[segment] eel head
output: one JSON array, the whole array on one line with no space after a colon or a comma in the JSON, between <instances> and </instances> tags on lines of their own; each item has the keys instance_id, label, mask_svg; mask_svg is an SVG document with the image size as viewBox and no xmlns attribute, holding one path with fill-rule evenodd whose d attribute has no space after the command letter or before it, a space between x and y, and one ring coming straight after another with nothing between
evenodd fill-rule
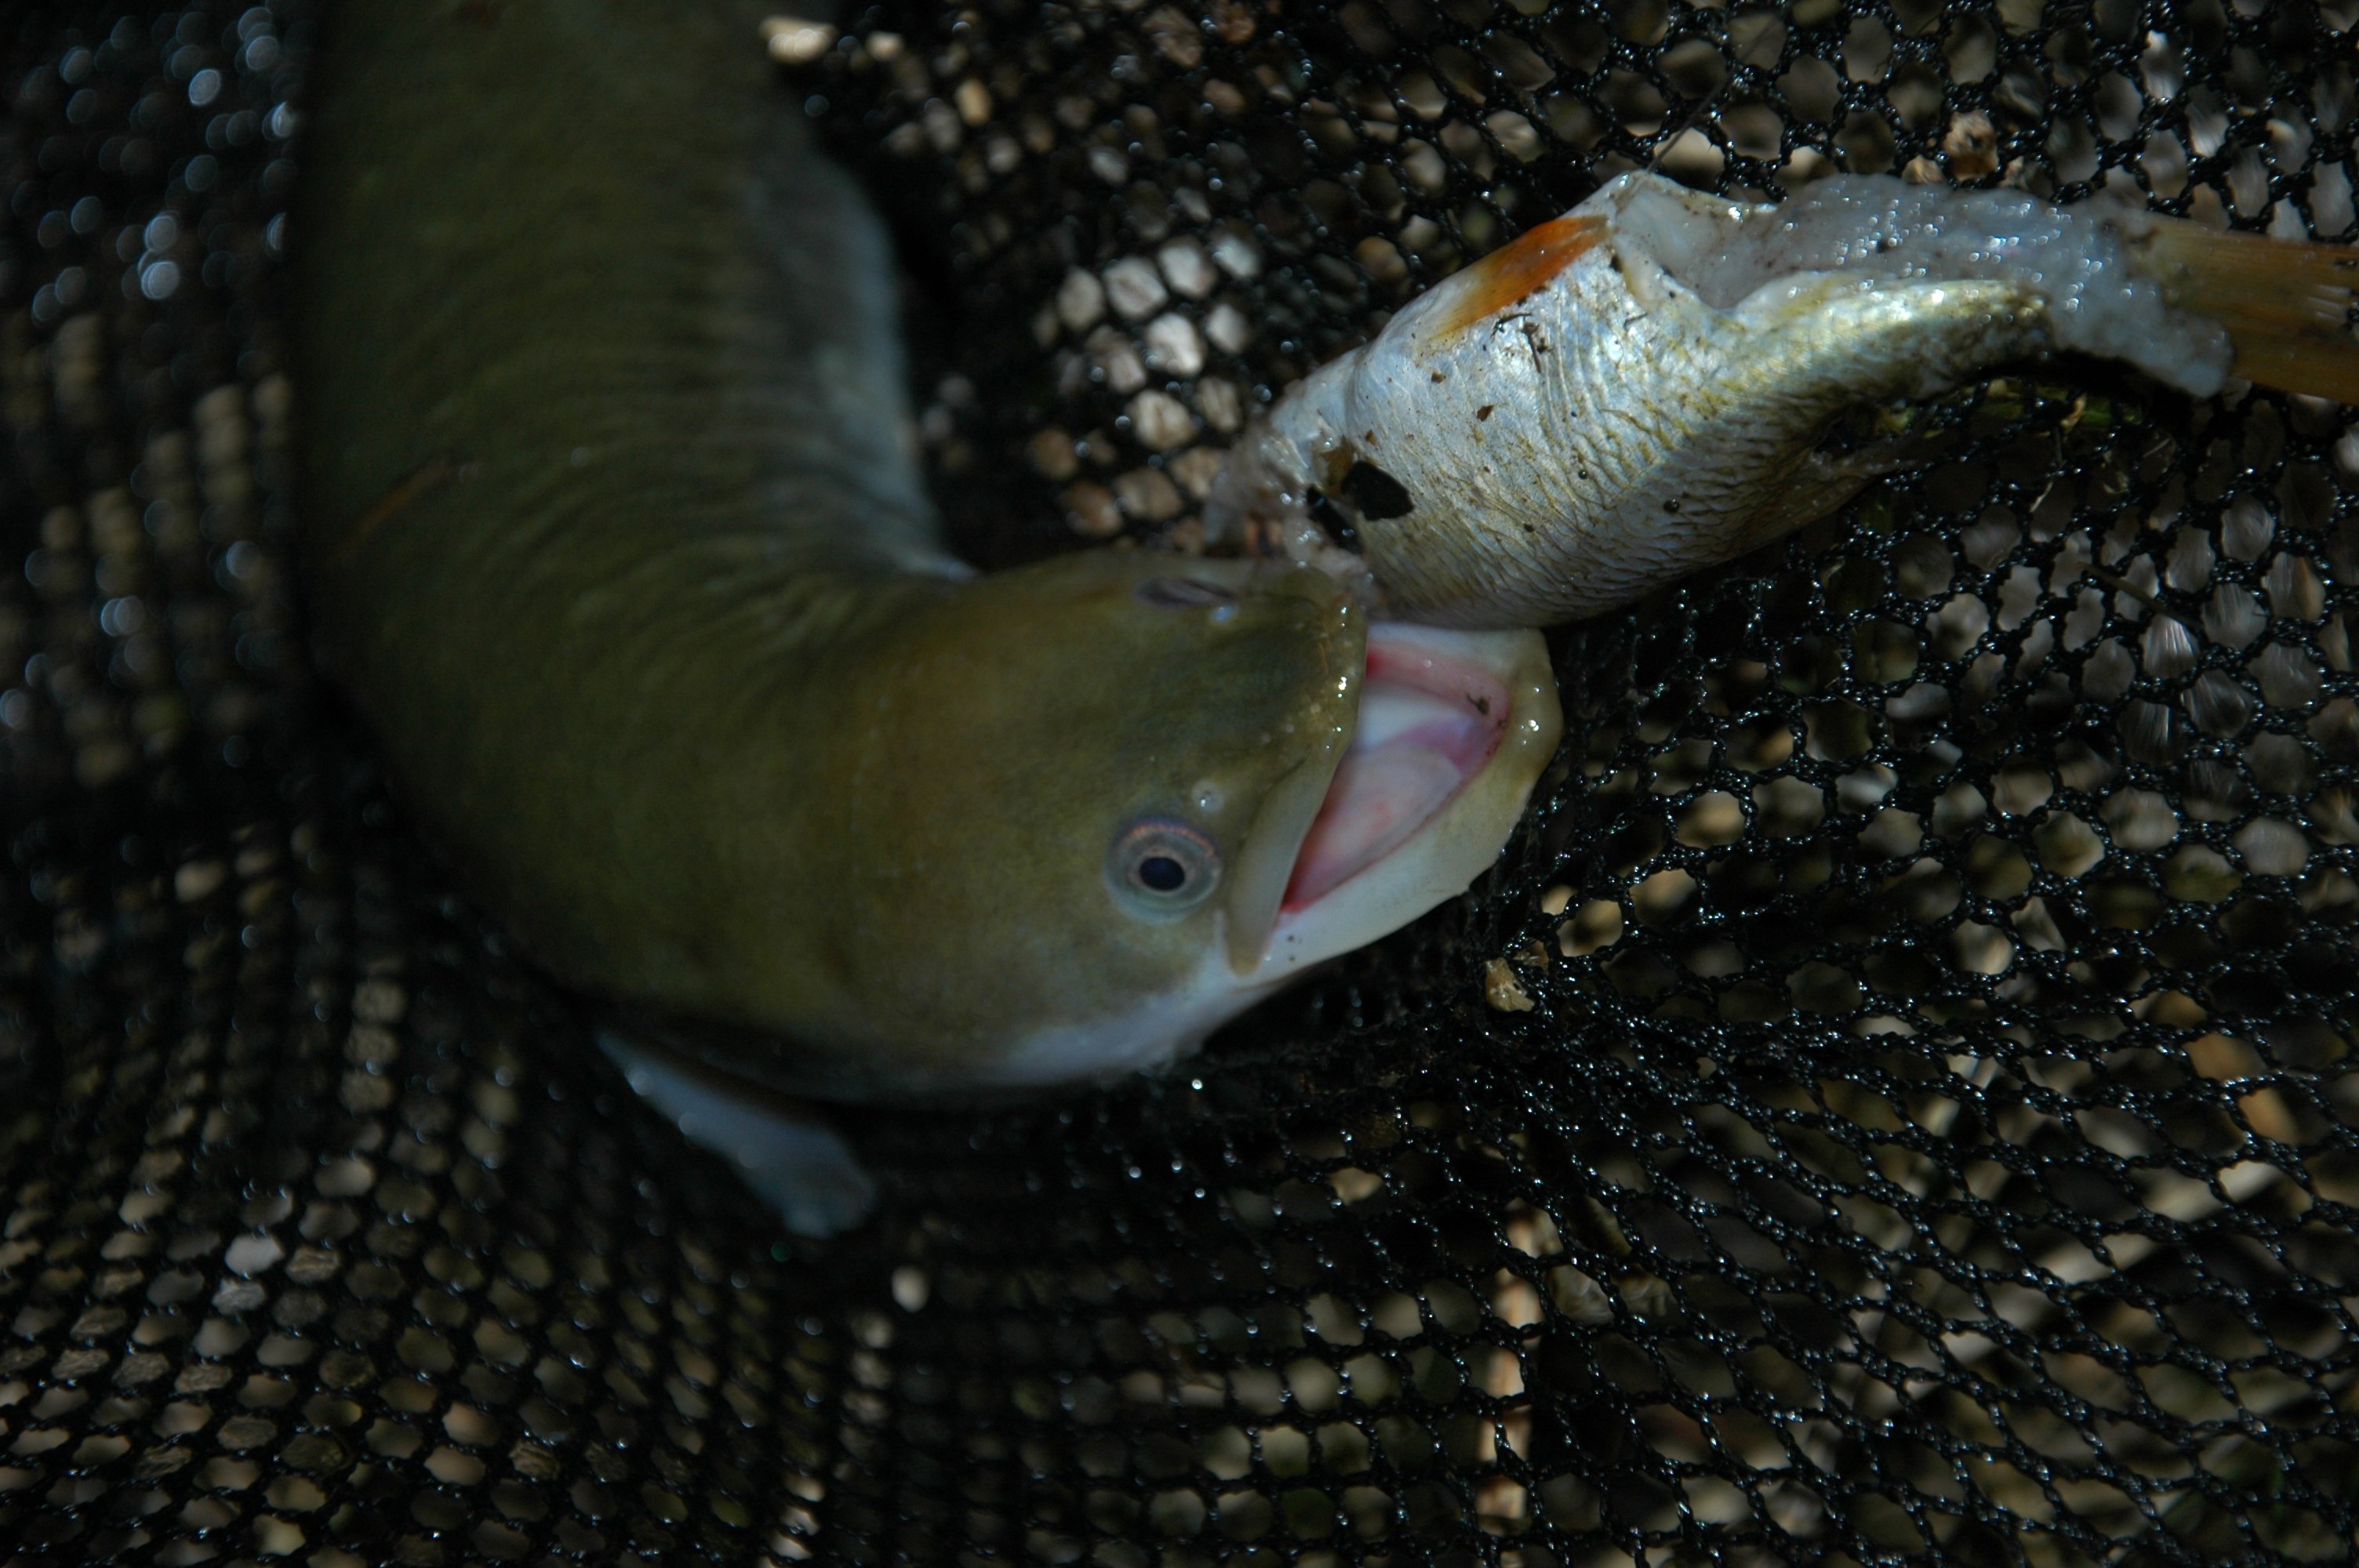
<instances>
[{"instance_id":1,"label":"eel head","mask_svg":"<svg viewBox=\"0 0 2359 1568\"><path fill-rule=\"evenodd\" d=\"M840 995L821 1024L789 1018L787 1032L839 1047L793 1076L860 1096L1062 1082L1166 1063L1268 992L1457 895L1496 858L1560 733L1556 693L1538 633L1448 632L1377 623L1324 574L1286 566L1099 550L976 579L940 598L858 687L863 713L835 770L844 790L813 856L836 855L821 966Z\"/></svg>"}]
</instances>

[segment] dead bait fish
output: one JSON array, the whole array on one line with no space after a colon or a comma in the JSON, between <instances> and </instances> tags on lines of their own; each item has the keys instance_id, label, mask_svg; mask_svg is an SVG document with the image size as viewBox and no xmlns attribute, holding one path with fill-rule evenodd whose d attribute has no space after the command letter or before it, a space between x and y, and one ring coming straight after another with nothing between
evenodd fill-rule
<instances>
[{"instance_id":1,"label":"dead bait fish","mask_svg":"<svg viewBox=\"0 0 2359 1568\"><path fill-rule=\"evenodd\" d=\"M1891 177L1831 177L1777 207L1735 203L1635 172L1430 290L1398 312L1370 342L1318 370L1287 393L1233 454L1210 521L1232 536L1255 523L1296 559L1326 568L1390 615L1466 628L1549 625L1607 610L1833 511L1871 479L1909 460L1905 449L1826 456L1814 447L1833 415L1864 404L1938 395L2006 360L2068 351L2120 360L2197 397L2217 394L2230 375L2359 404L2359 351L2344 325L2359 260L2351 250L2212 230L2102 199L2064 210L2018 191L1916 188Z\"/></svg>"},{"instance_id":2,"label":"dead bait fish","mask_svg":"<svg viewBox=\"0 0 2359 1568\"><path fill-rule=\"evenodd\" d=\"M948 555L908 452L888 247L849 183L812 152L799 103L775 81L751 9L663 0L353 0L332 15L295 232L308 557L323 654L378 737L408 806L487 904L545 967L581 988L692 1026L699 1054L733 1079L856 1098L1053 1082L1165 1063L1270 989L1455 896L1495 858L1559 733L1555 690L1538 636L1375 626L1330 577L1279 563L1208 562L1106 549L979 576ZM717 1142L737 1147L737 1102L634 1055L633 1080Z\"/></svg>"}]
</instances>

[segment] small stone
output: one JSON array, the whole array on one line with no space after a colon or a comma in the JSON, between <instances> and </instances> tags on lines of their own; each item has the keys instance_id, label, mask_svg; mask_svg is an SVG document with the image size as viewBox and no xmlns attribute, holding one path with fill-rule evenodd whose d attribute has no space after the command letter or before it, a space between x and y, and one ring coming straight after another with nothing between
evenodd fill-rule
<instances>
[{"instance_id":1,"label":"small stone","mask_svg":"<svg viewBox=\"0 0 2359 1568\"><path fill-rule=\"evenodd\" d=\"M1091 147L1087 157L1088 166L1093 173L1108 185L1118 186L1124 183L1129 173L1129 159L1119 150L1107 145Z\"/></svg>"},{"instance_id":2,"label":"small stone","mask_svg":"<svg viewBox=\"0 0 2359 1568\"><path fill-rule=\"evenodd\" d=\"M1172 289L1188 298L1202 298L1212 290L1217 279L1211 258L1200 242L1191 238L1184 238L1166 243L1157 253L1158 265Z\"/></svg>"},{"instance_id":3,"label":"small stone","mask_svg":"<svg viewBox=\"0 0 2359 1568\"><path fill-rule=\"evenodd\" d=\"M1979 111L1969 111L1955 115L1945 132L1940 150L1948 159L1951 176L1962 180L1978 178L1998 168L1995 129L1989 115Z\"/></svg>"},{"instance_id":4,"label":"small stone","mask_svg":"<svg viewBox=\"0 0 2359 1568\"><path fill-rule=\"evenodd\" d=\"M1069 524L1076 533L1092 537L1109 537L1119 532L1122 525L1122 516L1113 492L1104 485L1092 481L1071 486L1062 495Z\"/></svg>"},{"instance_id":5,"label":"small stone","mask_svg":"<svg viewBox=\"0 0 2359 1568\"><path fill-rule=\"evenodd\" d=\"M1212 485L1223 467L1225 458L1220 450L1208 447L1195 447L1168 460L1165 470L1190 497L1200 502L1208 498Z\"/></svg>"},{"instance_id":6,"label":"small stone","mask_svg":"<svg viewBox=\"0 0 2359 1568\"><path fill-rule=\"evenodd\" d=\"M174 883L176 895L180 902L192 903L203 899L221 886L224 879L226 869L219 860L195 860L182 865L177 871Z\"/></svg>"},{"instance_id":7,"label":"small stone","mask_svg":"<svg viewBox=\"0 0 2359 1568\"><path fill-rule=\"evenodd\" d=\"M1107 268L1104 275L1104 292L1115 310L1126 319L1140 320L1159 309L1169 298L1169 292L1153 265L1141 257L1127 257Z\"/></svg>"},{"instance_id":8,"label":"small stone","mask_svg":"<svg viewBox=\"0 0 2359 1568\"><path fill-rule=\"evenodd\" d=\"M1484 973L1483 989L1485 1003L1494 1010L1501 1011L1526 1012L1535 1011L1537 1004L1521 985L1511 965L1506 958L1494 958L1486 963Z\"/></svg>"},{"instance_id":9,"label":"small stone","mask_svg":"<svg viewBox=\"0 0 2359 1568\"><path fill-rule=\"evenodd\" d=\"M1191 320L1177 313L1167 312L1152 320L1143 331L1147 368L1166 375L1192 379L1204 366L1203 342Z\"/></svg>"},{"instance_id":10,"label":"small stone","mask_svg":"<svg viewBox=\"0 0 2359 1568\"><path fill-rule=\"evenodd\" d=\"M1375 282L1388 286L1399 284L1407 279L1408 272L1406 261L1391 242L1380 236L1371 236L1354 247L1354 259L1365 274Z\"/></svg>"},{"instance_id":11,"label":"small stone","mask_svg":"<svg viewBox=\"0 0 2359 1568\"><path fill-rule=\"evenodd\" d=\"M1214 346L1225 353L1239 354L1251 343L1253 336L1251 324L1244 313L1234 306L1224 302L1213 308L1205 323L1205 333Z\"/></svg>"},{"instance_id":12,"label":"small stone","mask_svg":"<svg viewBox=\"0 0 2359 1568\"><path fill-rule=\"evenodd\" d=\"M1203 39L1196 20L1174 7L1165 5L1149 14L1143 22L1143 29L1163 57L1182 70L1191 70L1201 61L1203 52Z\"/></svg>"},{"instance_id":13,"label":"small stone","mask_svg":"<svg viewBox=\"0 0 2359 1568\"><path fill-rule=\"evenodd\" d=\"M1231 44L1241 44L1249 40L1255 34L1256 22L1253 8L1243 0L1214 0L1207 12L1215 32L1224 41Z\"/></svg>"},{"instance_id":14,"label":"small stone","mask_svg":"<svg viewBox=\"0 0 2359 1568\"><path fill-rule=\"evenodd\" d=\"M1196 417L1176 398L1157 389L1142 392L1132 399L1126 409L1137 438L1151 450L1165 451L1184 444L1197 433Z\"/></svg>"},{"instance_id":15,"label":"small stone","mask_svg":"<svg viewBox=\"0 0 2359 1568\"><path fill-rule=\"evenodd\" d=\"M519 1441L510 1449L509 1461L519 1474L532 1480L545 1482L555 1480L562 1474L562 1468L556 1457L549 1449L527 1441Z\"/></svg>"},{"instance_id":16,"label":"small stone","mask_svg":"<svg viewBox=\"0 0 2359 1568\"><path fill-rule=\"evenodd\" d=\"M938 101L929 103L919 114L918 122L922 127L926 141L937 154L946 155L957 149L963 136L963 127L956 113Z\"/></svg>"},{"instance_id":17,"label":"small stone","mask_svg":"<svg viewBox=\"0 0 2359 1568\"><path fill-rule=\"evenodd\" d=\"M1060 427L1051 427L1038 433L1029 444L1028 454L1035 470L1052 481L1062 481L1072 478L1079 470L1079 456L1071 438Z\"/></svg>"},{"instance_id":18,"label":"small stone","mask_svg":"<svg viewBox=\"0 0 2359 1568\"><path fill-rule=\"evenodd\" d=\"M1108 326L1092 333L1085 343L1107 386L1116 394L1126 395L1143 389L1148 380L1146 365L1136 345L1124 334Z\"/></svg>"},{"instance_id":19,"label":"small stone","mask_svg":"<svg viewBox=\"0 0 2359 1568\"><path fill-rule=\"evenodd\" d=\"M1223 377L1206 377L1197 383L1194 390L1197 406L1205 419L1213 428L1224 432L1233 432L1241 427L1243 421L1242 399L1234 384Z\"/></svg>"},{"instance_id":20,"label":"small stone","mask_svg":"<svg viewBox=\"0 0 2359 1568\"><path fill-rule=\"evenodd\" d=\"M1183 505L1178 489L1162 470L1144 466L1119 476L1114 486L1120 507L1126 514L1150 522L1164 522L1177 515Z\"/></svg>"},{"instance_id":21,"label":"small stone","mask_svg":"<svg viewBox=\"0 0 2359 1568\"><path fill-rule=\"evenodd\" d=\"M1057 315L1068 330L1077 333L1084 331L1102 319L1106 304L1105 291L1096 276L1089 272L1077 269L1069 273L1060 287L1056 301Z\"/></svg>"},{"instance_id":22,"label":"small stone","mask_svg":"<svg viewBox=\"0 0 2359 1568\"><path fill-rule=\"evenodd\" d=\"M779 63L797 67L809 65L821 59L833 45L838 35L834 26L786 16L775 16L762 22L761 28L769 55Z\"/></svg>"},{"instance_id":23,"label":"small stone","mask_svg":"<svg viewBox=\"0 0 2359 1568\"><path fill-rule=\"evenodd\" d=\"M1241 281L1247 281L1258 276L1261 266L1259 255L1252 242L1244 235L1233 231L1222 233L1212 244L1212 257L1222 269Z\"/></svg>"}]
</instances>

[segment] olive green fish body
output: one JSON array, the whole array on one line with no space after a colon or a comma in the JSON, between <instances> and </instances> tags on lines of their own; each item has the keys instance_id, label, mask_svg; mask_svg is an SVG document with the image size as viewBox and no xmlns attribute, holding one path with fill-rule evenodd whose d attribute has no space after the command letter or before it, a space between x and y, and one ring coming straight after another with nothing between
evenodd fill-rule
<instances>
[{"instance_id":1,"label":"olive green fish body","mask_svg":"<svg viewBox=\"0 0 2359 1568\"><path fill-rule=\"evenodd\" d=\"M887 245L844 177L813 155L800 107L764 56L756 9L653 0L357 0L334 9L295 232L308 560L325 655L383 743L406 800L476 892L549 969L603 995L723 1029L732 1068L797 1087L860 1094L1069 1077L1165 1060L1275 983L1455 893L1495 855L1555 736L1552 690L1534 636L1470 641L1467 671L1429 677L1452 753L1480 764L1425 838L1447 845L1411 898L1334 917L1289 899L1294 859L1354 744L1369 626L1333 579L1295 567L1098 551L979 578L947 553L912 463ZM1492 686L1522 705L1490 712Z\"/></svg>"}]
</instances>

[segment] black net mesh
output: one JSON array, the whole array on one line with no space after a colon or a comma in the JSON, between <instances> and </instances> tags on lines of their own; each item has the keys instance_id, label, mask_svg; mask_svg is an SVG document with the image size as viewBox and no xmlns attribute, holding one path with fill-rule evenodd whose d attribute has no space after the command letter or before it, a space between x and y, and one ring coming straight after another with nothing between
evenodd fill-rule
<instances>
[{"instance_id":1,"label":"black net mesh","mask_svg":"<svg viewBox=\"0 0 2359 1568\"><path fill-rule=\"evenodd\" d=\"M0 967L0 1534L28 1562L796 1562L1731 1563L2342 1562L2359 1551L2359 1064L2353 1061L2359 436L2343 408L2259 392L2198 405L2093 364L2006 374L1913 417L1950 430L1945 456L1788 543L1555 640L1572 740L1502 868L1467 899L1245 1022L1180 1074L986 1109L849 1116L887 1195L876 1224L829 1247L787 1238L618 1085L571 1009L450 897L305 655L294 589L281 252L312 5L18 9L9 34L0 253L0 726L10 852ZM1602 6L1136 3L875 10L821 60L783 70L894 209L913 265L929 456L973 552L998 560L1114 534L1189 547L1215 455L1262 401L1429 281L1650 158L1693 182L1771 196L1831 167L2081 195L2109 182L2198 218L2351 239L2352 5Z\"/></svg>"}]
</instances>

